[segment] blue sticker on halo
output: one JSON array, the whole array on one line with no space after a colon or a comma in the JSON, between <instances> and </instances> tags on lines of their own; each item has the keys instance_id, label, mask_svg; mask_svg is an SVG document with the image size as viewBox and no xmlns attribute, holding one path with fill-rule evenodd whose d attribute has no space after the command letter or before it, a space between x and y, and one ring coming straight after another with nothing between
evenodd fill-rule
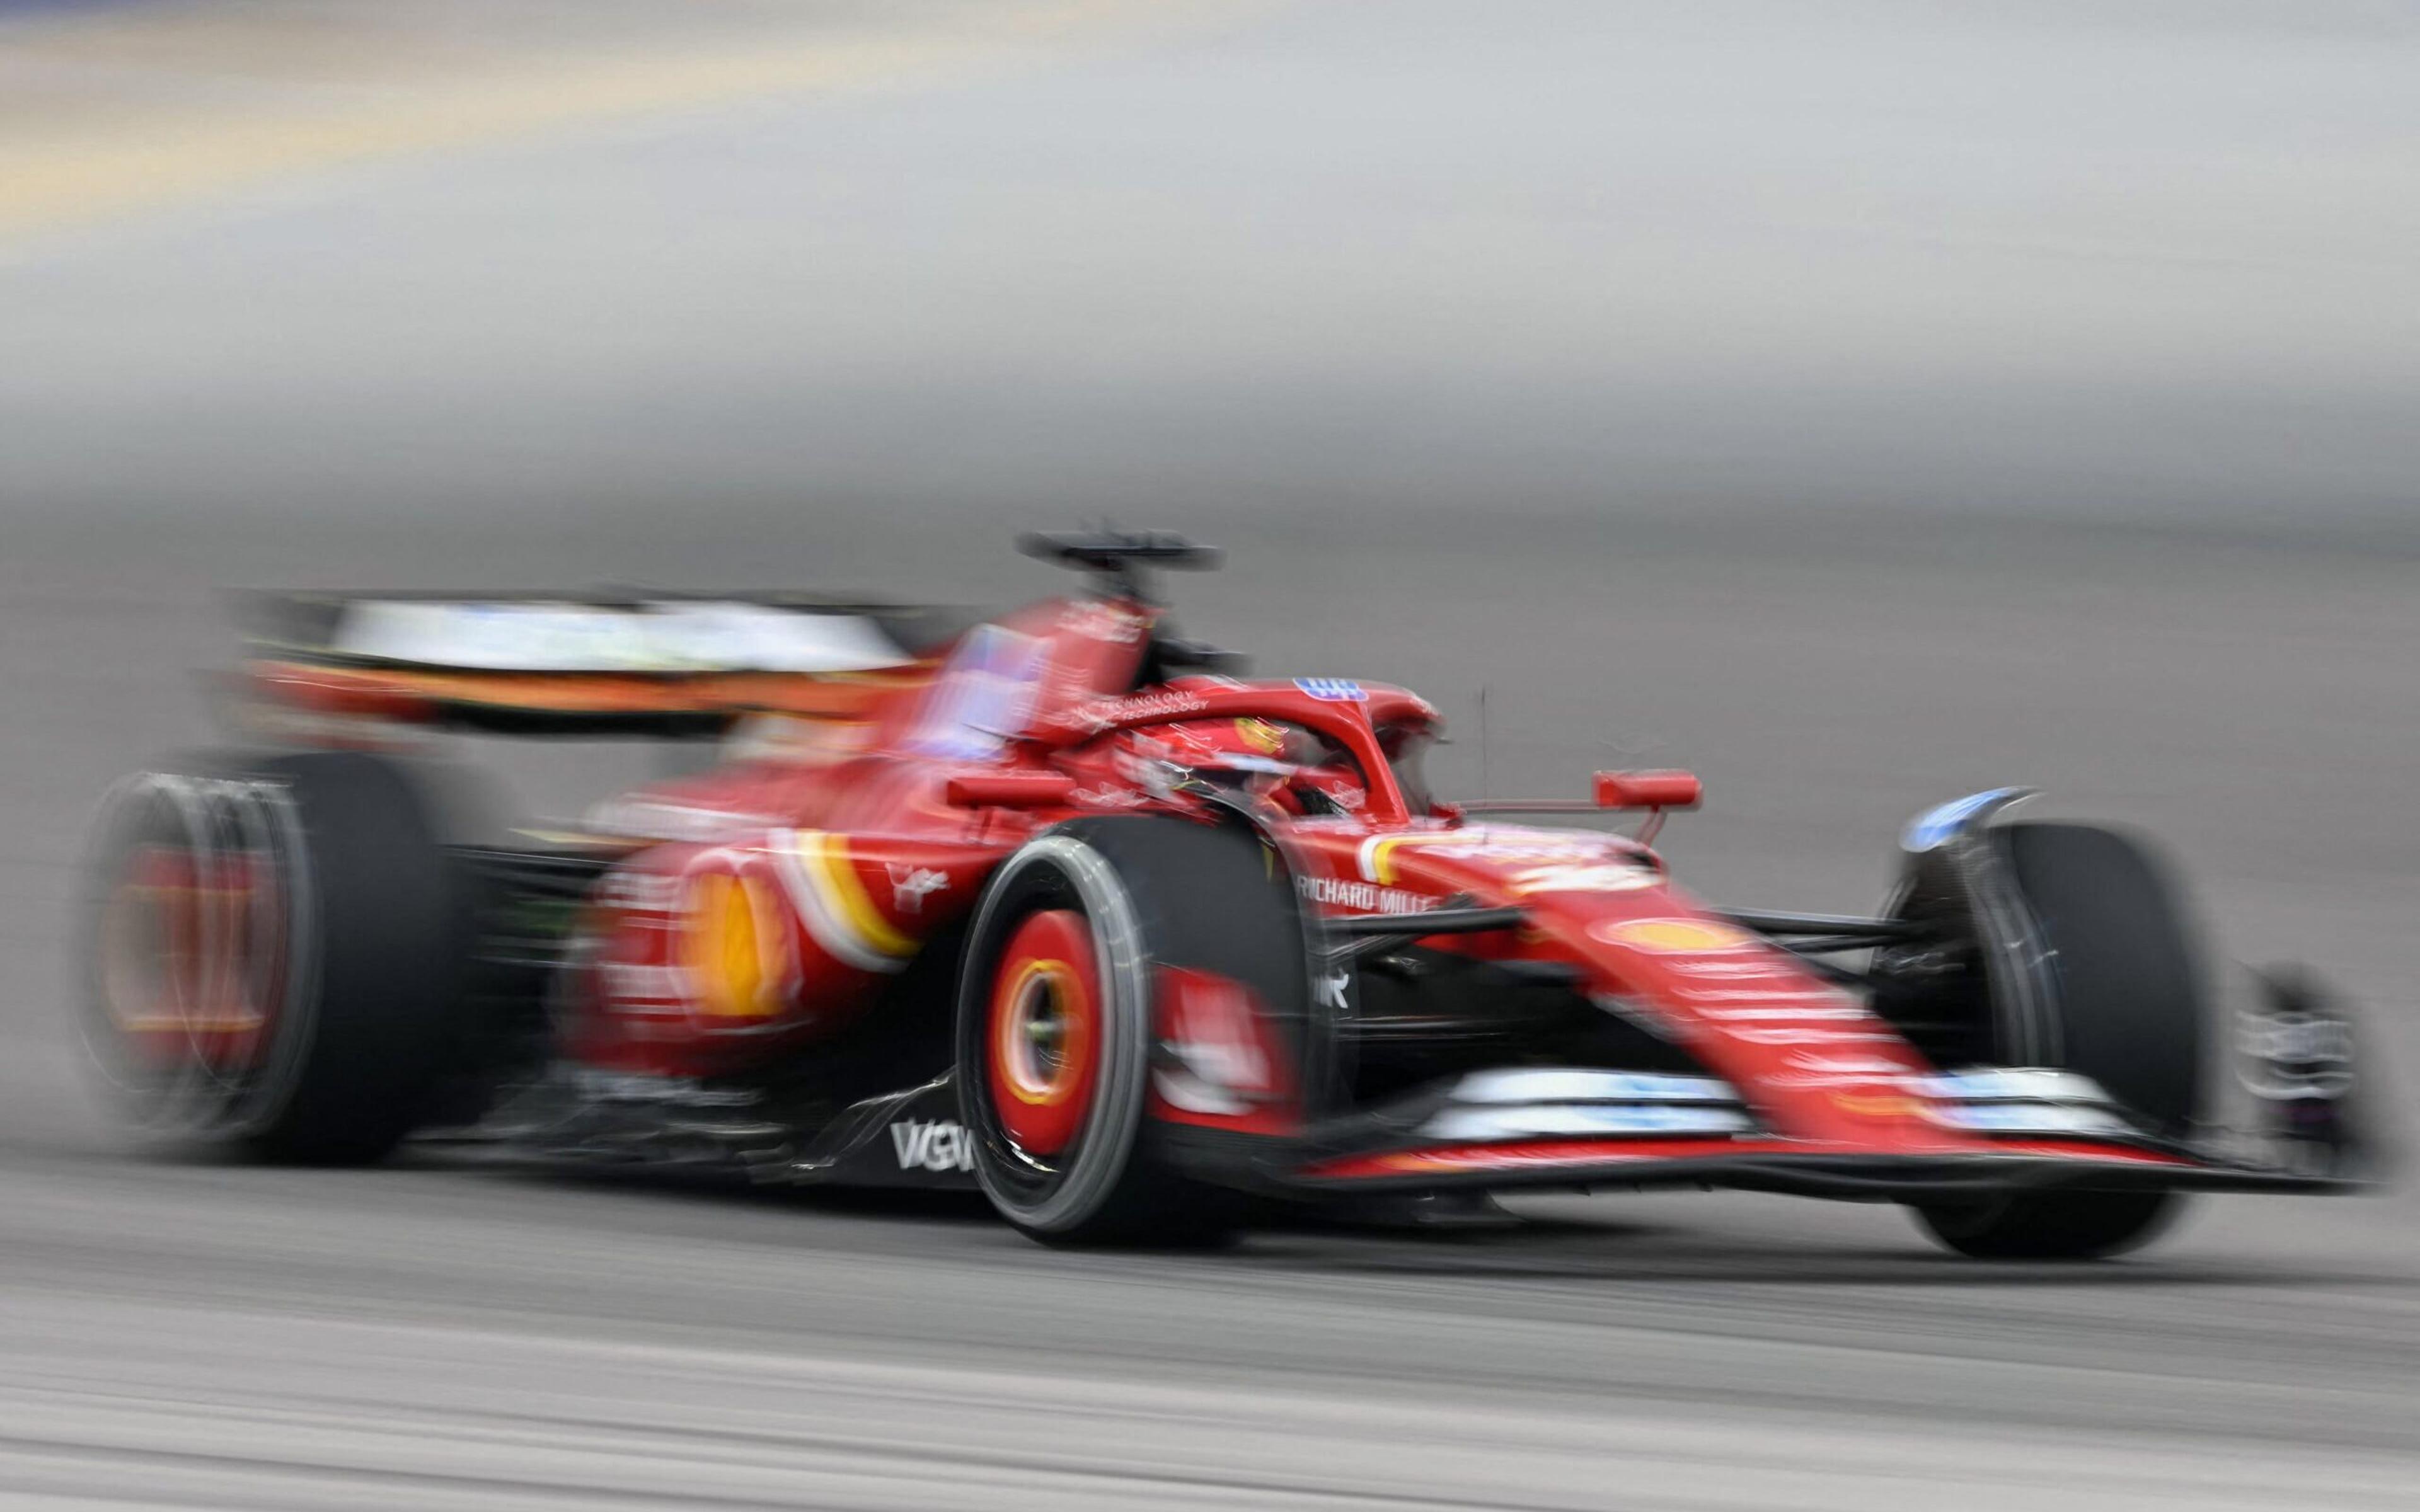
<instances>
[{"instance_id":1,"label":"blue sticker on halo","mask_svg":"<svg viewBox=\"0 0 2420 1512\"><path fill-rule=\"evenodd\" d=\"M1368 696L1358 683L1351 680L1328 678L1296 678L1294 686L1316 701L1341 702L1367 702Z\"/></svg>"}]
</instances>

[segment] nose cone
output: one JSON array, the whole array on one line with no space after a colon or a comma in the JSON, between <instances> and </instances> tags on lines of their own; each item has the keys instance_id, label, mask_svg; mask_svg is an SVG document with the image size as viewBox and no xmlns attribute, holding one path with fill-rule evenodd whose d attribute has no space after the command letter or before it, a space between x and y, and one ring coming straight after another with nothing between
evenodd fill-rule
<instances>
[{"instance_id":1,"label":"nose cone","mask_svg":"<svg viewBox=\"0 0 2420 1512\"><path fill-rule=\"evenodd\" d=\"M1710 911L1667 885L1624 894L1544 897L1532 913L1536 928L1588 964L1600 1004L1637 1021L1725 1078L1774 1132L1789 1137L1865 1149L1912 1153L1962 1149L1968 1142L1940 1125L1922 1088L1932 1069L1897 1032L1853 994L1817 975L1796 957Z\"/></svg>"}]
</instances>

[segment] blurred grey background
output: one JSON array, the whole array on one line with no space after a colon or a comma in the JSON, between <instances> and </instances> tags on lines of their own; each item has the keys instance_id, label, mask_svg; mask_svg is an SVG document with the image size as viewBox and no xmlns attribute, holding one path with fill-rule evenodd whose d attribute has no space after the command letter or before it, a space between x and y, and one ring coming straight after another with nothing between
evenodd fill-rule
<instances>
[{"instance_id":1,"label":"blurred grey background","mask_svg":"<svg viewBox=\"0 0 2420 1512\"><path fill-rule=\"evenodd\" d=\"M101 1132L63 1026L73 859L89 806L117 770L208 735L192 673L229 654L213 592L225 585L788 585L1001 603L1058 586L1007 549L1014 530L1097 518L1186 530L1231 548L1226 575L1175 584L1186 625L1280 671L1373 676L1423 687L1460 723L1440 777L1471 792L1483 687L1496 791L1575 795L1593 765L1691 764L1711 803L1667 832L1683 876L1738 903L1860 908L1885 886L1896 825L1927 803L2009 780L2167 838L2231 954L2312 958L2369 1004L2392 1064L2420 1054L2412 784L2420 723L2420 11L2394 4L1080 4L0 3L0 1498L161 1505L747 1504L1766 1506L2408 1505L2420 1297L2414 1202L2213 1203L2170 1245L2127 1264L2056 1274L1936 1258L1895 1213L1738 1197L1537 1202L1532 1233L1478 1244L1272 1235L1217 1259L1063 1257L983 1222L419 1165L344 1175L216 1170L135 1162Z\"/></svg>"},{"instance_id":2,"label":"blurred grey background","mask_svg":"<svg viewBox=\"0 0 2420 1512\"><path fill-rule=\"evenodd\" d=\"M64 189L26 163L0 197L9 361L0 378L11 511L227 509L324 519L392 513L548 530L603 517L747 521L805 546L831 518L908 501L954 516L1231 506L1291 515L1898 507L2388 527L2409 539L2420 394L2420 114L2412 8L2398 4L616 4L597 7L289 5L104 7L85 27L160 39L20 40L0 78L0 117L74 166ZM54 3L12 30L76 33Z\"/></svg>"}]
</instances>

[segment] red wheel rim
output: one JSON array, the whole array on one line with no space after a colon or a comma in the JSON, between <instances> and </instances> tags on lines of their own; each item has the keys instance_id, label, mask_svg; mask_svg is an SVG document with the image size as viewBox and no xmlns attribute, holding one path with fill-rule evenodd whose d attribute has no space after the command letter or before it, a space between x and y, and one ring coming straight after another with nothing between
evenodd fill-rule
<instances>
[{"instance_id":1,"label":"red wheel rim","mask_svg":"<svg viewBox=\"0 0 2420 1512\"><path fill-rule=\"evenodd\" d=\"M257 1066L271 1033L282 988L283 919L271 870L261 856L244 852L206 857L179 846L144 845L135 849L108 904L103 943L105 996L113 1026L134 1063L163 1070L183 1062L221 1073Z\"/></svg>"},{"instance_id":2,"label":"red wheel rim","mask_svg":"<svg viewBox=\"0 0 2420 1512\"><path fill-rule=\"evenodd\" d=\"M992 1102L1002 1131L1020 1150L1034 1156L1054 1156L1076 1141L1090 1109L1101 1055L1102 1025L1099 981L1094 941L1083 915L1071 910L1048 910L1027 918L1011 936L1001 955L989 1005L986 1038Z\"/></svg>"}]
</instances>

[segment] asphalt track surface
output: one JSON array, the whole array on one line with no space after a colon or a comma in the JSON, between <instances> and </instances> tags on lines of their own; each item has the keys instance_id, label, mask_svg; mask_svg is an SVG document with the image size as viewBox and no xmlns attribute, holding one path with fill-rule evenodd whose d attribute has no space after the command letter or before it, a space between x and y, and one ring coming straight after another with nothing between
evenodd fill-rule
<instances>
[{"instance_id":1,"label":"asphalt track surface","mask_svg":"<svg viewBox=\"0 0 2420 1512\"><path fill-rule=\"evenodd\" d=\"M479 347L410 302L328 303L336 276L299 252L350 203L341 177L288 199L45 243L0 268L18 330L93 335L6 378L10 535L0 568L0 1504L29 1506L626 1507L2407 1507L2420 1480L2420 1208L2406 1190L2365 1200L2215 1199L2144 1257L2080 1269L1980 1265L1937 1255L1891 1210L1697 1194L1523 1200L1520 1230L1463 1237L1284 1231L1211 1257L1069 1255L1032 1246L976 1212L551 1171L432 1152L358 1173L224 1168L130 1150L98 1116L67 1029L67 922L82 822L115 772L206 732L191 672L225 659L213 588L239 583L805 585L1001 602L1051 590L1052 574L1004 553L1011 529L1063 517L1036 480L1063 466L1084 505L1189 529L1231 548L1227 573L1173 584L1188 631L1251 650L1268 671L1380 677L1430 690L1458 724L1439 774L1449 790L1570 794L1600 764L1691 764L1707 776L1712 806L1668 831L1668 855L1699 891L1745 904L1857 909L1885 887L1894 829L1916 807L2000 781L2040 784L2059 810L2146 825L2172 843L2228 954L2312 959L2370 1008L2388 1068L2420 1066L2412 779L2420 724L2420 538L2351 505L2332 516L2017 517L2009 510L1573 503L1574 453L1480 445L1464 462L1501 485L1496 510L1372 503L1396 483L1355 424L1301 427L1220 473L1099 372L897 457L920 502L875 488L872 443L817 472L742 391L783 378L794 330L748 340L714 311L715 361L665 425L660 476L599 440L633 416L565 375L618 354L566 334L556 363L484 369ZM581 195L583 182L505 152L378 170L377 205L458 203L496 218L508 185ZM156 371L222 318L225 290L277 285L297 301L246 370L171 401ZM493 220L382 247L395 283L509 303L458 252ZM532 811L556 810L640 759L587 749L510 764ZM546 156L677 178L731 121ZM841 404L800 377L814 425L887 413L907 434L934 420L876 384ZM345 374L341 356L384 344L462 378L468 400L410 371L384 387ZM1748 496L1854 448L1792 456L1771 438L1737 476ZM617 356L690 362L677 299ZM1021 338L992 329L963 339L977 377ZM2195 488L2152 447L2125 476ZM1097 400L1109 462L1069 440ZM1697 443L1645 460L1680 477ZM563 297L520 268L519 295Z\"/></svg>"}]
</instances>

